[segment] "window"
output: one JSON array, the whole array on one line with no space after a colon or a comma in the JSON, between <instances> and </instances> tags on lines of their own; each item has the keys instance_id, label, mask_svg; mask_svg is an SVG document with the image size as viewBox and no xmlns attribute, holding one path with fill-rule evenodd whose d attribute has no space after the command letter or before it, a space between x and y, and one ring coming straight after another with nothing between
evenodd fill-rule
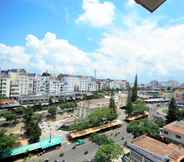
<instances>
[{"instance_id":1,"label":"window","mask_svg":"<svg viewBox=\"0 0 184 162\"><path fill-rule=\"evenodd\" d=\"M181 136L177 135L176 136L177 139L181 139Z\"/></svg>"},{"instance_id":2,"label":"window","mask_svg":"<svg viewBox=\"0 0 184 162\"><path fill-rule=\"evenodd\" d=\"M166 131L164 131L164 134L168 134L168 132Z\"/></svg>"}]
</instances>

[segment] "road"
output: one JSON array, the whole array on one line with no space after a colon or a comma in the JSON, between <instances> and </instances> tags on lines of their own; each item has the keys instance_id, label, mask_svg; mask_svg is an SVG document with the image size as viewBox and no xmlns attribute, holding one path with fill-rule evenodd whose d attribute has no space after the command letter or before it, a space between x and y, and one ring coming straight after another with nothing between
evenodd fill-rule
<instances>
[{"instance_id":1,"label":"road","mask_svg":"<svg viewBox=\"0 0 184 162\"><path fill-rule=\"evenodd\" d=\"M91 161L94 157L96 153L97 149L98 151L99 146L93 143L88 140L86 140L86 143L82 145L78 146L74 149L71 148L76 144L66 144L61 147L61 148L54 150L48 152L43 154L41 157L37 157L33 159L27 160L29 162L44 162L44 160L49 159L49 162L55 162L55 160L61 161L65 160L65 162L81 162L85 160ZM60 157L60 153L64 150L64 156ZM88 154L85 155L85 152L88 151Z\"/></svg>"},{"instance_id":2,"label":"road","mask_svg":"<svg viewBox=\"0 0 184 162\"><path fill-rule=\"evenodd\" d=\"M99 147L99 146L93 143L87 139L85 139L86 143L82 145L78 146L74 149L72 149L75 144L71 143L67 143L63 145L60 149L50 151L46 153L45 153L40 157L38 157L34 159L28 160L28 162L44 162L44 160L49 159L49 162L53 162L56 160L58 160L62 162L62 160L66 160L63 162L76 162L91 161L94 157ZM120 109L118 109L118 120L121 120L123 123L121 127L119 128L118 128L104 132L104 133L116 143L122 145L124 145L125 141L129 141L133 138L132 135L127 133L127 124L124 120L125 118L125 114L124 110ZM61 152L63 152L64 150L64 154L63 157L61 157L59 156ZM84 152L85 152L88 151L88 154L85 155Z\"/></svg>"}]
</instances>

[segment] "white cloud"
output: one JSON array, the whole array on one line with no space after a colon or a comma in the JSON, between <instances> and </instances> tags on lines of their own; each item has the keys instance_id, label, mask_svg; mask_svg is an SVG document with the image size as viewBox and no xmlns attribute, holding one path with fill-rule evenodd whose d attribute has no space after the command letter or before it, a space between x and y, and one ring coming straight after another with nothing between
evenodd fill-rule
<instances>
[{"instance_id":1,"label":"white cloud","mask_svg":"<svg viewBox=\"0 0 184 162\"><path fill-rule=\"evenodd\" d=\"M47 70L58 72L73 73L80 68L84 68L84 73L85 71L85 67L91 64L90 60L86 54L86 53L81 50L68 42L67 40L61 39L57 39L55 34L51 33L46 33L43 39L40 39L33 35L28 35L26 38L26 45L24 46L17 46L13 47L0 44L0 56L1 64L3 68L17 67L24 67L28 69L34 69L38 71L42 71Z\"/></svg>"},{"instance_id":2,"label":"white cloud","mask_svg":"<svg viewBox=\"0 0 184 162\"><path fill-rule=\"evenodd\" d=\"M11 46L0 44L0 57L1 67L5 68L16 67L22 67L40 72L47 70L53 72L76 73L92 75L95 68L97 71L97 76L100 77L123 78L121 79L129 78L135 74L136 72L146 78L152 79L167 78L177 73L183 73L184 69L184 49L183 51L184 43L184 24L176 24L169 26L160 26L150 20L140 21L139 19L133 20L136 16L130 17L126 25L126 29L115 29L111 32L105 33L100 42L99 48L90 53L85 52L65 39L57 38L55 34L51 33L46 33L44 37L41 39L33 35L28 35L26 38L25 46Z\"/></svg>"},{"instance_id":3,"label":"white cloud","mask_svg":"<svg viewBox=\"0 0 184 162\"><path fill-rule=\"evenodd\" d=\"M8 67L16 65L17 66L22 65L26 65L29 61L29 55L26 54L24 48L25 47L15 46L13 47L5 45L0 43L0 61L2 69L4 67Z\"/></svg>"},{"instance_id":4,"label":"white cloud","mask_svg":"<svg viewBox=\"0 0 184 162\"><path fill-rule=\"evenodd\" d=\"M115 7L113 3L109 2L101 2L98 0L83 0L83 7L84 13L78 17L77 22L89 23L91 25L95 27L103 27L112 24L113 20L115 16Z\"/></svg>"},{"instance_id":5,"label":"white cloud","mask_svg":"<svg viewBox=\"0 0 184 162\"><path fill-rule=\"evenodd\" d=\"M139 21L139 19L135 20L135 21L129 17L131 19L125 25L129 28L126 30L113 30L113 32L105 34L101 41L101 48L97 51L113 62L117 72L121 69L126 69L124 74L131 74L137 72L145 76L152 76L152 80L154 77L161 78L174 75L172 73L180 72L184 71L184 58L184 50L183 48L184 44L184 24L176 24L172 26L162 27L157 25L154 21L152 24L151 20ZM119 71L119 75L121 74Z\"/></svg>"},{"instance_id":6,"label":"white cloud","mask_svg":"<svg viewBox=\"0 0 184 162\"><path fill-rule=\"evenodd\" d=\"M136 4L135 0L128 0L127 3L128 6L131 7L135 5Z\"/></svg>"}]
</instances>

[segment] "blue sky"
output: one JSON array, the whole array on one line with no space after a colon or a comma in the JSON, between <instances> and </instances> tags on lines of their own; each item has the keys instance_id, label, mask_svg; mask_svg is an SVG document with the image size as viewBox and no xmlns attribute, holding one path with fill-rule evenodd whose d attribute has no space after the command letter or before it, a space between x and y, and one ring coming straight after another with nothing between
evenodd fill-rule
<instances>
[{"instance_id":1,"label":"blue sky","mask_svg":"<svg viewBox=\"0 0 184 162\"><path fill-rule=\"evenodd\" d=\"M167 0L155 13L150 13L146 10L132 1L134 0L38 0L8 0L0 2L0 61L2 69L17 67L25 68L29 71L40 72L47 70L53 73L73 73L89 75L93 75L94 70L97 69L97 76L104 78L126 79L131 80L137 72L142 83L154 79L161 80L176 79L183 82L182 75L184 71L184 58L184 48L184 15L182 11L184 10L184 0Z\"/></svg>"}]
</instances>

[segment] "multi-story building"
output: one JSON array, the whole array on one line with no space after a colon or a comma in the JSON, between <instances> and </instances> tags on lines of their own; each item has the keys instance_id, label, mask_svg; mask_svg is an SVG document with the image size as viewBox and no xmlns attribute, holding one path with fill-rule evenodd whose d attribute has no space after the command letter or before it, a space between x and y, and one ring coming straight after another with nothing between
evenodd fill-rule
<instances>
[{"instance_id":1,"label":"multi-story building","mask_svg":"<svg viewBox=\"0 0 184 162\"><path fill-rule=\"evenodd\" d=\"M99 90L114 89L127 89L129 84L128 81L124 80L118 80L104 79L100 79L96 80L97 85L97 89Z\"/></svg>"},{"instance_id":2,"label":"multi-story building","mask_svg":"<svg viewBox=\"0 0 184 162\"><path fill-rule=\"evenodd\" d=\"M111 80L110 83L110 89L127 89L128 85L128 82L125 80Z\"/></svg>"},{"instance_id":3,"label":"multi-story building","mask_svg":"<svg viewBox=\"0 0 184 162\"><path fill-rule=\"evenodd\" d=\"M96 91L97 87L96 85L96 81L95 78L94 78L90 76L71 75L63 74L61 74L57 77L59 78L62 83L63 81L63 92L89 92Z\"/></svg>"},{"instance_id":4,"label":"multi-story building","mask_svg":"<svg viewBox=\"0 0 184 162\"><path fill-rule=\"evenodd\" d=\"M174 144L166 144L150 137L144 135L134 139L131 143L128 143L128 148L130 149L131 155L130 153L131 161L132 162L184 162L184 148Z\"/></svg>"},{"instance_id":5,"label":"multi-story building","mask_svg":"<svg viewBox=\"0 0 184 162\"><path fill-rule=\"evenodd\" d=\"M153 89L160 89L161 88L161 84L158 82L160 81L154 80L147 84L147 87Z\"/></svg>"},{"instance_id":6,"label":"multi-story building","mask_svg":"<svg viewBox=\"0 0 184 162\"><path fill-rule=\"evenodd\" d=\"M33 94L33 74L29 74L23 69L9 69L11 70L1 71L1 79L6 80L8 85L6 91L6 96L9 97L16 98L20 96Z\"/></svg>"},{"instance_id":7,"label":"multi-story building","mask_svg":"<svg viewBox=\"0 0 184 162\"><path fill-rule=\"evenodd\" d=\"M170 80L168 81L164 81L160 83L163 88L169 88L167 87L171 88L175 88L179 86L179 82L175 80Z\"/></svg>"},{"instance_id":8,"label":"multi-story building","mask_svg":"<svg viewBox=\"0 0 184 162\"><path fill-rule=\"evenodd\" d=\"M163 130L162 128L161 133L162 137L163 137L171 141L184 145L184 121L176 121L174 122L173 122L163 127Z\"/></svg>"},{"instance_id":9,"label":"multi-story building","mask_svg":"<svg viewBox=\"0 0 184 162\"><path fill-rule=\"evenodd\" d=\"M180 86L180 87L174 89L174 96L176 100L176 103L179 105L184 105L184 86Z\"/></svg>"},{"instance_id":10,"label":"multi-story building","mask_svg":"<svg viewBox=\"0 0 184 162\"><path fill-rule=\"evenodd\" d=\"M63 91L63 83L55 77L51 77L49 83L49 95L53 96L54 95L60 95Z\"/></svg>"},{"instance_id":11,"label":"multi-story building","mask_svg":"<svg viewBox=\"0 0 184 162\"><path fill-rule=\"evenodd\" d=\"M62 88L63 84L62 83L57 77L53 76L52 76L48 73L46 72L41 75L37 75L35 78L35 82L34 80L35 84L35 94L40 95L46 95L51 96L60 95L61 91L62 93Z\"/></svg>"},{"instance_id":12,"label":"multi-story building","mask_svg":"<svg viewBox=\"0 0 184 162\"><path fill-rule=\"evenodd\" d=\"M0 75L0 96L9 97L10 97L10 79L7 77L1 77Z\"/></svg>"}]
</instances>

